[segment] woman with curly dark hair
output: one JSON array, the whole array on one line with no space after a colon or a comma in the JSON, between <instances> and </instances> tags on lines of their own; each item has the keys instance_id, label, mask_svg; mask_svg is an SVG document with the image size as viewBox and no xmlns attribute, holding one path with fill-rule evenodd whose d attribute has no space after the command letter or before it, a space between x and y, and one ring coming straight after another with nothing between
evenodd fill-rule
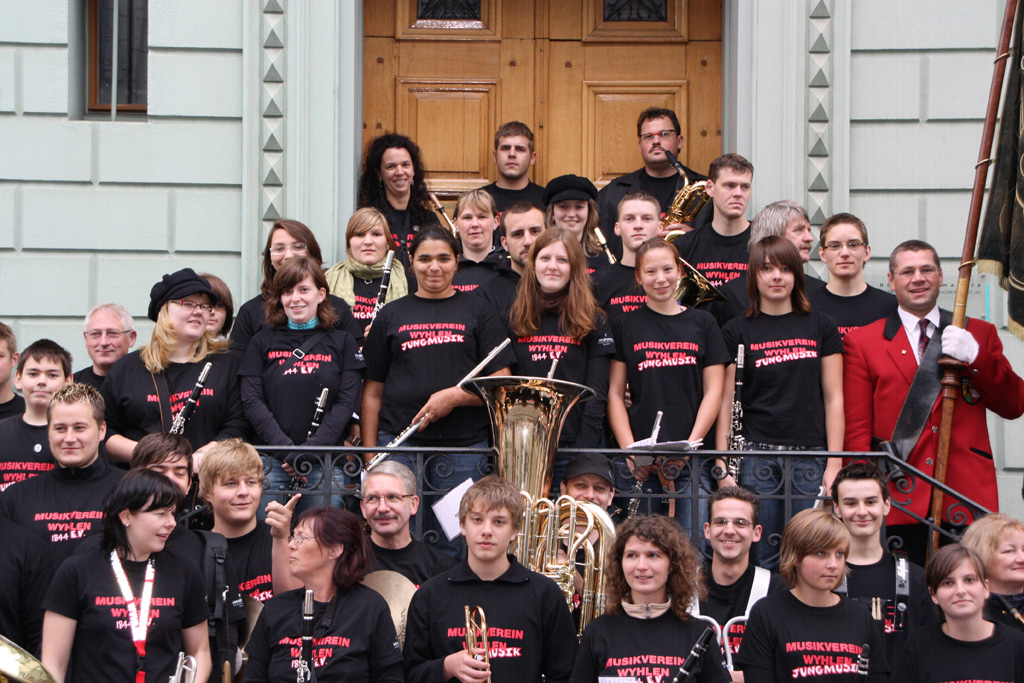
<instances>
[{"instance_id":1,"label":"woman with curly dark hair","mask_svg":"<svg viewBox=\"0 0 1024 683\"><path fill-rule=\"evenodd\" d=\"M700 561L697 551L676 523L665 516L633 517L619 528L614 544L608 549L606 568L608 573L606 613L591 623L584 632L571 677L570 683L593 683L601 679L627 677L642 680L670 680L706 626L701 621L689 615L687 609L704 592ZM724 666L719 648L711 644L690 673L698 683L727 683L731 678ZM675 662L666 668L640 663L646 661Z\"/></svg>"},{"instance_id":2,"label":"woman with curly dark hair","mask_svg":"<svg viewBox=\"0 0 1024 683\"><path fill-rule=\"evenodd\" d=\"M388 605L378 593L360 583L370 568L372 556L367 535L363 532L358 518L351 512L334 508L315 508L298 515L289 540L288 566L292 574L303 582L304 587L275 596L265 604L246 647L249 659L243 680L247 683L259 682L292 683L296 680L296 670L304 665L316 673L312 681L365 681L379 683L403 681L401 652ZM311 662L297 661L303 621L303 600L307 589L313 592L313 632L315 645Z\"/></svg>"},{"instance_id":3,"label":"woman with curly dark hair","mask_svg":"<svg viewBox=\"0 0 1024 683\"><path fill-rule=\"evenodd\" d=\"M516 362L515 375L546 377L554 360L559 360L553 378L586 385L596 392L595 398L572 409L566 419L559 442L560 447L592 448L600 446L608 387L609 360L614 348L604 313L598 306L588 274L584 251L577 237L568 230L550 228L538 236L531 249L518 287L516 299L509 314L508 327ZM553 481L557 487L569 456L561 456L556 459Z\"/></svg>"},{"instance_id":4,"label":"woman with curly dark hair","mask_svg":"<svg viewBox=\"0 0 1024 683\"><path fill-rule=\"evenodd\" d=\"M372 207L381 211L385 216L398 247L396 255L408 268L409 262L408 248L420 228L440 222L429 204L429 195L425 180L426 172L418 146L408 137L393 133L387 133L371 140L366 147L359 185L358 200L359 207Z\"/></svg>"}]
</instances>

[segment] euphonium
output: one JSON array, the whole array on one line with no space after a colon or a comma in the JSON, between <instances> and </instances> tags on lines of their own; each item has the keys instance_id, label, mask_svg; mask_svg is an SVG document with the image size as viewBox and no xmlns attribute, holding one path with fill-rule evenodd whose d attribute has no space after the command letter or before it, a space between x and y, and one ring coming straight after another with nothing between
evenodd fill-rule
<instances>
[{"instance_id":1,"label":"euphonium","mask_svg":"<svg viewBox=\"0 0 1024 683\"><path fill-rule=\"evenodd\" d=\"M484 610L478 606L472 609L466 604L465 611L466 628L465 633L465 643L467 652L480 647L484 650L483 654L474 655L474 658L489 665L489 647L486 616ZM490 674L486 680L491 681Z\"/></svg>"},{"instance_id":2,"label":"euphonium","mask_svg":"<svg viewBox=\"0 0 1024 683\"><path fill-rule=\"evenodd\" d=\"M701 182L691 182L684 167L669 150L664 150L666 156L670 163L678 172L682 176L684 184L682 188L678 190L664 217L661 221L662 228L675 224L690 222L697 216L706 205L710 198L707 194L706 185ZM683 231L672 231L665 237L670 241L680 235Z\"/></svg>"}]
</instances>

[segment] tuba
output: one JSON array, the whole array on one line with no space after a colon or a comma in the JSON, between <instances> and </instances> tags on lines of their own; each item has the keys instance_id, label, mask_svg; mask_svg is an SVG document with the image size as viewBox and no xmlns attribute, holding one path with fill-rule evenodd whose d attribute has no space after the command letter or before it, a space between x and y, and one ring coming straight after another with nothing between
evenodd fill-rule
<instances>
[{"instance_id":1,"label":"tuba","mask_svg":"<svg viewBox=\"0 0 1024 683\"><path fill-rule=\"evenodd\" d=\"M55 683L55 679L50 674L35 657L12 641L0 634L0 681L14 683Z\"/></svg>"},{"instance_id":2,"label":"tuba","mask_svg":"<svg viewBox=\"0 0 1024 683\"><path fill-rule=\"evenodd\" d=\"M513 552L523 565L554 580L562 591L570 608L572 604L577 555L583 555L580 631L604 611L606 598L603 550L614 540L614 526L606 511L593 504L562 496L554 500L548 499L558 438L569 411L577 402L588 400L595 395L592 389L572 382L532 377L497 376L472 379L461 384L481 395L490 415L493 439L497 453L498 475L508 479L521 489L527 503ZM567 549L563 554L558 553L563 546Z\"/></svg>"}]
</instances>

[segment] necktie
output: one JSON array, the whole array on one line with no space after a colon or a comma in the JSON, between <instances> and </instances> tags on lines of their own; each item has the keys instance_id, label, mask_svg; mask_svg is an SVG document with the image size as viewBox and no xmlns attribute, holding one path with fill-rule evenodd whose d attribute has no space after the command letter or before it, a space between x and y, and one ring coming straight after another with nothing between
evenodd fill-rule
<instances>
[{"instance_id":1,"label":"necktie","mask_svg":"<svg viewBox=\"0 0 1024 683\"><path fill-rule=\"evenodd\" d=\"M919 363L922 358L923 360L924 353L929 341L928 328L929 321L926 319L921 319L919 322L919 326L920 332L917 346Z\"/></svg>"}]
</instances>

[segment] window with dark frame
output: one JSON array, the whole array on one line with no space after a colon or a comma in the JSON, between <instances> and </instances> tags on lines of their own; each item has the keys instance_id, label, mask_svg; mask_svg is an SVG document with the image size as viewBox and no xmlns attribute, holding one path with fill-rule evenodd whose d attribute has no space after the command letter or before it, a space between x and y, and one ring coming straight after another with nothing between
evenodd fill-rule
<instances>
[{"instance_id":1,"label":"window with dark frame","mask_svg":"<svg viewBox=\"0 0 1024 683\"><path fill-rule=\"evenodd\" d=\"M114 7L116 2L118 7L117 30L117 75L116 82L118 111L145 113L147 109L148 79L148 0L88 0L89 43L88 48L88 111L110 111L113 79Z\"/></svg>"}]
</instances>

